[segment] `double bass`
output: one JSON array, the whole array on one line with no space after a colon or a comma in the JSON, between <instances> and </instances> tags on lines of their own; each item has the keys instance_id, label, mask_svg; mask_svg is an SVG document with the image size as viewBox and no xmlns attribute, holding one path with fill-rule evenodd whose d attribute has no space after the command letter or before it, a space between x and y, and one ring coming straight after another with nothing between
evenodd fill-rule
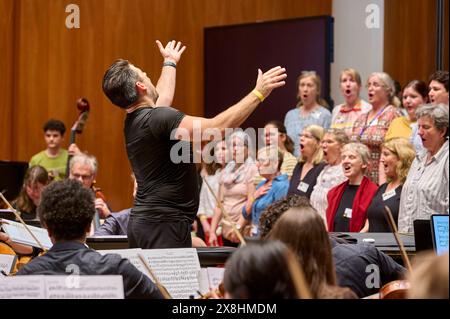
<instances>
[{"instance_id":1,"label":"double bass","mask_svg":"<svg viewBox=\"0 0 450 319\"><path fill-rule=\"evenodd\" d=\"M90 104L86 98L81 98L77 100L77 108L80 112L78 117L71 129L71 132L69 144L70 145L74 144L76 139L76 135L82 133L84 126L88 118L90 108ZM70 160L73 156L69 155L68 160L66 166L66 173L65 175L67 179L69 177L70 169Z\"/></svg>"}]
</instances>

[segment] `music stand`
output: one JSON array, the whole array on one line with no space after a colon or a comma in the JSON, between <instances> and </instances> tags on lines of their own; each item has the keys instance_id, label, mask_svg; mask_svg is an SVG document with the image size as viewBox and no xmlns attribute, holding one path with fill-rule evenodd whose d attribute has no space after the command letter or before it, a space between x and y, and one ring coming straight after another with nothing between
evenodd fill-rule
<instances>
[{"instance_id":1,"label":"music stand","mask_svg":"<svg viewBox=\"0 0 450 319\"><path fill-rule=\"evenodd\" d=\"M28 162L8 161L0 161L0 190L8 201L14 200L19 194L22 187L24 177L26 172L28 168Z\"/></svg>"}]
</instances>

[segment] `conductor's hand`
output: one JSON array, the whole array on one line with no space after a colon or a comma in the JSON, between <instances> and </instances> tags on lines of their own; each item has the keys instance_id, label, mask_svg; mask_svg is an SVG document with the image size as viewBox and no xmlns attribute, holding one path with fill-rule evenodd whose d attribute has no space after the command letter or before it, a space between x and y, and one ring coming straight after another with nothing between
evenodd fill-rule
<instances>
[{"instance_id":1,"label":"conductor's hand","mask_svg":"<svg viewBox=\"0 0 450 319\"><path fill-rule=\"evenodd\" d=\"M174 39L173 41L169 41L165 48L158 39L157 41L156 41L156 42L160 51L160 52L164 59L164 62L171 62L178 63L180 59L182 54L185 50L187 46L181 46L181 42L179 40L178 44Z\"/></svg>"},{"instance_id":2,"label":"conductor's hand","mask_svg":"<svg viewBox=\"0 0 450 319\"><path fill-rule=\"evenodd\" d=\"M265 98L269 96L273 89L280 87L285 85L285 81L283 80L287 78L286 69L278 66L271 69L264 73L258 68L258 75L256 84L255 89L261 93Z\"/></svg>"}]
</instances>

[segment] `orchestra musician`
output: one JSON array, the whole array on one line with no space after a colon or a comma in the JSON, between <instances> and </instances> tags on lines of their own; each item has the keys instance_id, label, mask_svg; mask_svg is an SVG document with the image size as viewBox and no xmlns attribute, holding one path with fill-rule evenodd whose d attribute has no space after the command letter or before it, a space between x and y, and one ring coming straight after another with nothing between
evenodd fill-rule
<instances>
[{"instance_id":1,"label":"orchestra musician","mask_svg":"<svg viewBox=\"0 0 450 319\"><path fill-rule=\"evenodd\" d=\"M124 287L125 298L148 298L161 299L162 295L155 285L150 279L131 264L129 260L122 258L116 254L109 254L103 255L85 246L86 235L90 230L93 217L95 213L94 194L77 181L71 179L52 183L43 191L41 204L38 208L39 217L53 243L52 248L42 256L37 257L20 269L17 275L67 275L66 270L68 265L78 265L80 275L122 275Z\"/></svg>"}]
</instances>

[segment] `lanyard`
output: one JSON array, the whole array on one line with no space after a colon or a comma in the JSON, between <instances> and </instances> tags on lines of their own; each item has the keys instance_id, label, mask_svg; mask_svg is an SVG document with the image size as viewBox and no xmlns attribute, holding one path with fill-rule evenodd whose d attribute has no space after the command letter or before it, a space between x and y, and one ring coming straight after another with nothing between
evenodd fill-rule
<instances>
[{"instance_id":1,"label":"lanyard","mask_svg":"<svg viewBox=\"0 0 450 319\"><path fill-rule=\"evenodd\" d=\"M367 121L369 114L368 112L366 120L366 124L365 126L361 128L359 135L360 139L361 138L366 129L371 126L372 123L382 114L386 107L386 106L382 108L369 123L368 125L367 122Z\"/></svg>"}]
</instances>

